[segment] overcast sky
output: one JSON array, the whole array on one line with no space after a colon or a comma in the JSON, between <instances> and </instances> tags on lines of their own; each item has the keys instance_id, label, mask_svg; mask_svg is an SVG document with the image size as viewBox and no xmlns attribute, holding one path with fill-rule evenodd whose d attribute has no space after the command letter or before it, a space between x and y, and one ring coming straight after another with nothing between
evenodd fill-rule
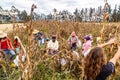
<instances>
[{"instance_id":1,"label":"overcast sky","mask_svg":"<svg viewBox=\"0 0 120 80\"><path fill-rule=\"evenodd\" d=\"M12 4L13 5L17 8L22 11L22 10L26 10L29 14L30 12L30 8L33 3L37 5L37 9L34 11L36 12L40 14L40 13L44 13L47 14L52 12L55 7L58 11L63 10L67 10L71 12L75 12L74 11L77 7L78 9L85 8L90 8L88 7L96 8L101 5L102 6L104 6L104 0L0 0L0 7L1 5L3 9L11 9ZM120 5L120 0L108 0L108 3L111 4L111 7L114 8L115 4Z\"/></svg>"}]
</instances>

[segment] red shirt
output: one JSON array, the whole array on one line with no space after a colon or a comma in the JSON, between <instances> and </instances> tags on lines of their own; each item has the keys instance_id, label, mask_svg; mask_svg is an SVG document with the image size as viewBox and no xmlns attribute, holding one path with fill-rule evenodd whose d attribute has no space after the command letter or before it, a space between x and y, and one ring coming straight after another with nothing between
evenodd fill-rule
<instances>
[{"instance_id":1,"label":"red shirt","mask_svg":"<svg viewBox=\"0 0 120 80\"><path fill-rule=\"evenodd\" d=\"M0 49L7 49L11 50L12 48L12 46L9 38L7 37L4 41L0 41Z\"/></svg>"},{"instance_id":2,"label":"red shirt","mask_svg":"<svg viewBox=\"0 0 120 80\"><path fill-rule=\"evenodd\" d=\"M20 46L18 42L15 40L14 41L14 48L16 48Z\"/></svg>"}]
</instances>

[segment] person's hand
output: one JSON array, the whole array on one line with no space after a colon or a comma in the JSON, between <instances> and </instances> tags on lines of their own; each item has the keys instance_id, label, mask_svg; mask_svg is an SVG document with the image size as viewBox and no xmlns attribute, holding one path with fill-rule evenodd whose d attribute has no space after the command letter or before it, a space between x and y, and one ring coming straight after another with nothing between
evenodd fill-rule
<instances>
[{"instance_id":1,"label":"person's hand","mask_svg":"<svg viewBox=\"0 0 120 80\"><path fill-rule=\"evenodd\" d=\"M112 44L115 43L115 38L114 38L110 40L109 39L108 44Z\"/></svg>"},{"instance_id":2,"label":"person's hand","mask_svg":"<svg viewBox=\"0 0 120 80\"><path fill-rule=\"evenodd\" d=\"M49 47L48 50L51 50L53 48Z\"/></svg>"},{"instance_id":3,"label":"person's hand","mask_svg":"<svg viewBox=\"0 0 120 80\"><path fill-rule=\"evenodd\" d=\"M70 42L68 40L68 45L70 45Z\"/></svg>"},{"instance_id":4,"label":"person's hand","mask_svg":"<svg viewBox=\"0 0 120 80\"><path fill-rule=\"evenodd\" d=\"M118 50L120 53L120 46L118 46Z\"/></svg>"},{"instance_id":5,"label":"person's hand","mask_svg":"<svg viewBox=\"0 0 120 80\"><path fill-rule=\"evenodd\" d=\"M12 45L12 50L16 50L15 49Z\"/></svg>"}]
</instances>

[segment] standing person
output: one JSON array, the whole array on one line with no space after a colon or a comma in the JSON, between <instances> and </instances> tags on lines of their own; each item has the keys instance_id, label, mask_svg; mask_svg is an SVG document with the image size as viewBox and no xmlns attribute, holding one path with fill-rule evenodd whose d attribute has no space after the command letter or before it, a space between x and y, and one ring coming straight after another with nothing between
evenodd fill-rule
<instances>
[{"instance_id":1,"label":"standing person","mask_svg":"<svg viewBox=\"0 0 120 80\"><path fill-rule=\"evenodd\" d=\"M32 31L33 37L34 40L38 40L38 33L39 31L35 29L34 29L33 33Z\"/></svg>"},{"instance_id":2,"label":"standing person","mask_svg":"<svg viewBox=\"0 0 120 80\"><path fill-rule=\"evenodd\" d=\"M106 43L102 44L97 47L94 47L93 50L92 48L90 52L86 57L84 61L85 61L84 64L84 80L104 80L114 72L114 66L120 57L120 46L118 46L118 50L114 56L114 57L110 59L108 63L105 63L105 55L104 57L105 54L102 48L108 45L110 45L114 43L115 41L115 39L112 39Z\"/></svg>"},{"instance_id":3,"label":"standing person","mask_svg":"<svg viewBox=\"0 0 120 80\"><path fill-rule=\"evenodd\" d=\"M58 50L59 46L56 36L57 35L52 35L52 40L49 41L47 45L48 53L51 54L56 54Z\"/></svg>"},{"instance_id":4,"label":"standing person","mask_svg":"<svg viewBox=\"0 0 120 80\"><path fill-rule=\"evenodd\" d=\"M14 46L16 54L18 54L20 50L20 43L18 41L18 36L15 36L14 39Z\"/></svg>"},{"instance_id":5,"label":"standing person","mask_svg":"<svg viewBox=\"0 0 120 80\"><path fill-rule=\"evenodd\" d=\"M44 37L43 33L39 32L38 33L37 37L38 35L38 46L42 45L43 43L44 45Z\"/></svg>"},{"instance_id":6,"label":"standing person","mask_svg":"<svg viewBox=\"0 0 120 80\"><path fill-rule=\"evenodd\" d=\"M84 38L85 43L83 43L82 50L83 50L82 53L84 56L85 58L87 56L92 46L92 42L90 36L88 35L87 34Z\"/></svg>"},{"instance_id":7,"label":"standing person","mask_svg":"<svg viewBox=\"0 0 120 80\"><path fill-rule=\"evenodd\" d=\"M12 50L14 49L10 40L10 39L5 32L1 31L0 32L0 49L4 50L6 54L6 58L9 53L10 55L10 60L12 60L15 55L15 52Z\"/></svg>"},{"instance_id":8,"label":"standing person","mask_svg":"<svg viewBox=\"0 0 120 80\"><path fill-rule=\"evenodd\" d=\"M77 45L79 40L78 41L78 37L77 37L75 32L73 31L68 39L68 44L72 50L76 50Z\"/></svg>"},{"instance_id":9,"label":"standing person","mask_svg":"<svg viewBox=\"0 0 120 80\"><path fill-rule=\"evenodd\" d=\"M32 39L37 40L38 44L39 47L40 45L44 44L44 37L43 33L42 33L35 29L33 32L33 34L34 38Z\"/></svg>"}]
</instances>

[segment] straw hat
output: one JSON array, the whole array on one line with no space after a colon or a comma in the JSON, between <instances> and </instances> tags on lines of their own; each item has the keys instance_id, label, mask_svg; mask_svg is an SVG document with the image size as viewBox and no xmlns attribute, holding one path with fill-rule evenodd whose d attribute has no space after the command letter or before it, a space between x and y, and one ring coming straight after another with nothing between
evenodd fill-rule
<instances>
[{"instance_id":1,"label":"straw hat","mask_svg":"<svg viewBox=\"0 0 120 80\"><path fill-rule=\"evenodd\" d=\"M33 34L37 34L39 31L35 29L34 30L32 33Z\"/></svg>"},{"instance_id":2,"label":"straw hat","mask_svg":"<svg viewBox=\"0 0 120 80\"><path fill-rule=\"evenodd\" d=\"M0 31L0 38L3 38L7 36L7 33L6 33L2 31Z\"/></svg>"},{"instance_id":3,"label":"straw hat","mask_svg":"<svg viewBox=\"0 0 120 80\"><path fill-rule=\"evenodd\" d=\"M14 39L18 39L19 37L18 36L14 36Z\"/></svg>"},{"instance_id":4,"label":"straw hat","mask_svg":"<svg viewBox=\"0 0 120 80\"><path fill-rule=\"evenodd\" d=\"M20 38L18 36L14 36L14 39L18 39L18 42L21 42Z\"/></svg>"}]
</instances>

